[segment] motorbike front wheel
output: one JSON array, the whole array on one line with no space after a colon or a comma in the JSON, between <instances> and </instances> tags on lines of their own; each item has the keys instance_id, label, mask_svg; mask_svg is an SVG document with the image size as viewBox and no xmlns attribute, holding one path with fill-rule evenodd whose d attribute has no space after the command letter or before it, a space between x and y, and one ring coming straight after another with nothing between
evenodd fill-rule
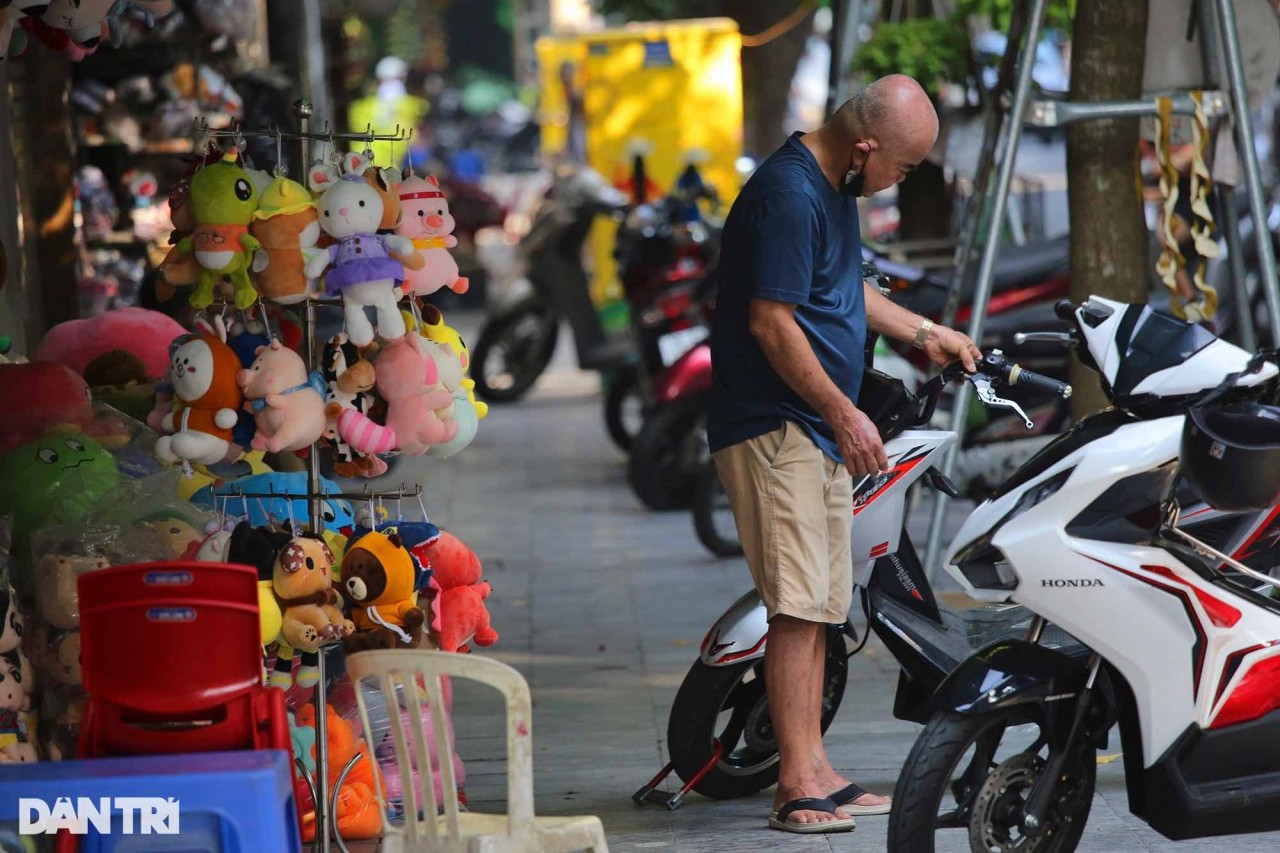
<instances>
[{"instance_id":1,"label":"motorbike front wheel","mask_svg":"<svg viewBox=\"0 0 1280 853\"><path fill-rule=\"evenodd\" d=\"M888 830L888 849L897 853L936 853L935 839L938 832L967 831L971 849L1025 853L1071 853L1079 844L1091 807L1096 781L1096 749L1090 744L1078 745L1053 793L1044 834L1030 837L1021 829L1021 819L1027 799L1045 763L1048 738L1039 719L1029 708L1015 708L984 714L967 715L949 711L937 711L917 739L898 778Z\"/></svg>"},{"instance_id":2,"label":"motorbike front wheel","mask_svg":"<svg viewBox=\"0 0 1280 853\"><path fill-rule=\"evenodd\" d=\"M475 346L471 350L472 374L477 395L486 401L498 403L516 401L531 389L551 361L557 343L559 328L558 318L540 298L531 296L501 315L490 318L480 332Z\"/></svg>"},{"instance_id":3,"label":"motorbike front wheel","mask_svg":"<svg viewBox=\"0 0 1280 853\"><path fill-rule=\"evenodd\" d=\"M743 552L728 497L720 480L713 461L706 461L698 478L693 499L693 516L695 531L701 543L716 556L725 557L741 556Z\"/></svg>"},{"instance_id":4,"label":"motorbike front wheel","mask_svg":"<svg viewBox=\"0 0 1280 853\"><path fill-rule=\"evenodd\" d=\"M666 744L676 772L687 783L712 759L717 739L723 745L723 753L711 771L693 788L700 794L717 800L749 796L776 783L779 771L776 738L772 728L763 674L763 660L758 659L714 667L697 660L678 689L669 717ZM833 627L828 630L821 730L825 732L839 709L847 679L847 653L842 630Z\"/></svg>"}]
</instances>

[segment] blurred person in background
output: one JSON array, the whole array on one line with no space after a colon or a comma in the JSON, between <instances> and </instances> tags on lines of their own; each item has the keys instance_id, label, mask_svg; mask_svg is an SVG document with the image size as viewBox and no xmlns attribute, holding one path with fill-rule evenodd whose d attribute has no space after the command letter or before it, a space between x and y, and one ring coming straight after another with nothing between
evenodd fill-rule
<instances>
[{"instance_id":1,"label":"blurred person in background","mask_svg":"<svg viewBox=\"0 0 1280 853\"><path fill-rule=\"evenodd\" d=\"M376 64L377 89L373 94L353 102L348 111L348 121L351 133L360 133L370 126L375 134L393 134L398 126L407 136L410 129L419 127L428 111L428 102L423 98L408 93L406 84L409 68L405 60L389 55ZM397 143L386 141L374 141L370 147L374 154L374 162L381 166L397 165L404 152L404 143L399 143L399 155L396 151Z\"/></svg>"}]
</instances>

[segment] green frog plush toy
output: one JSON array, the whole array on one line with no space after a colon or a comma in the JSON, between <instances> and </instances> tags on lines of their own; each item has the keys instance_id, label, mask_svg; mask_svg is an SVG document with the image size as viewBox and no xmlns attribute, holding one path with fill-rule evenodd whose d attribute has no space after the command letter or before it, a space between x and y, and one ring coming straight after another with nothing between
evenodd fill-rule
<instances>
[{"instance_id":1,"label":"green frog plush toy","mask_svg":"<svg viewBox=\"0 0 1280 853\"><path fill-rule=\"evenodd\" d=\"M13 542L19 570L14 580L21 593L31 591L30 573L33 562L30 546L30 533L48 526L71 523L86 516L98 501L119 482L119 473L113 456L99 444L78 430L55 428L36 440L18 446L0 458L0 516L9 515L13 517Z\"/></svg>"},{"instance_id":2,"label":"green frog plush toy","mask_svg":"<svg viewBox=\"0 0 1280 853\"><path fill-rule=\"evenodd\" d=\"M247 310L258 297L248 274L254 254L261 244L248 231L258 205L259 193L249 173L236 163L236 154L230 151L218 162L199 170L192 178L189 197L196 223L193 233L179 242L178 249L195 255L200 267L198 286L190 299L191 306L202 309L209 306L214 298L214 288L219 278L226 277L234 284L236 307Z\"/></svg>"}]
</instances>

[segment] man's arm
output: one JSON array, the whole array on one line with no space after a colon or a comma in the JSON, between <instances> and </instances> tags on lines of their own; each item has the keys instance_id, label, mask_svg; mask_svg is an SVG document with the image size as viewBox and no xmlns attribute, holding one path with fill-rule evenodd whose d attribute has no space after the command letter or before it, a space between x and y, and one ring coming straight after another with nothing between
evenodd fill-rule
<instances>
[{"instance_id":1,"label":"man's arm","mask_svg":"<svg viewBox=\"0 0 1280 853\"><path fill-rule=\"evenodd\" d=\"M874 332L901 342L913 343L926 318L898 305L885 296L876 285L864 279L865 304L868 328ZM976 371L975 360L981 357L980 350L963 334L947 327L934 324L921 347L934 363L945 365L959 358L970 373Z\"/></svg>"},{"instance_id":2,"label":"man's arm","mask_svg":"<svg viewBox=\"0 0 1280 853\"><path fill-rule=\"evenodd\" d=\"M864 280L865 305L868 329L873 332L898 341L909 343L913 342L925 318L893 302L880 291L879 287L869 280Z\"/></svg>"},{"instance_id":3,"label":"man's arm","mask_svg":"<svg viewBox=\"0 0 1280 853\"><path fill-rule=\"evenodd\" d=\"M784 302L756 298L751 300L749 327L776 373L832 427L847 468L855 477L871 474L887 468L887 458L875 426L836 385L826 373L794 316L795 306Z\"/></svg>"}]
</instances>

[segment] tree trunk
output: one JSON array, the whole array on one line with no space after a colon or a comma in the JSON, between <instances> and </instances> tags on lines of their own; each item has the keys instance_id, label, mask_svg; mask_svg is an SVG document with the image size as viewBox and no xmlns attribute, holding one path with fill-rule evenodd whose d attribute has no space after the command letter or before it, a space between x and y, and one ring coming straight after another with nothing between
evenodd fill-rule
<instances>
[{"instance_id":1,"label":"tree trunk","mask_svg":"<svg viewBox=\"0 0 1280 853\"><path fill-rule=\"evenodd\" d=\"M1067 162L1070 226L1071 298L1079 304L1093 294L1132 303L1146 303L1148 287L1147 252L1148 237L1137 180L1138 168L1139 119L1073 122L1067 129ZM1142 92L1147 3L1106 0L1079 0L1075 14L1070 101L1097 102L1139 98ZM1074 387L1073 413L1078 418L1103 408L1108 404L1095 373L1074 362L1070 376Z\"/></svg>"},{"instance_id":2,"label":"tree trunk","mask_svg":"<svg viewBox=\"0 0 1280 853\"><path fill-rule=\"evenodd\" d=\"M744 107L744 152L762 160L780 146L790 130L810 130L814 128L783 128L790 87L798 63L804 52L806 40L813 30L811 13L796 26L766 44L756 47L743 47L741 60ZM750 35L759 33L774 25L793 8L790 4L780 4L775 0L720 0L721 14L736 20L742 33Z\"/></svg>"}]
</instances>

